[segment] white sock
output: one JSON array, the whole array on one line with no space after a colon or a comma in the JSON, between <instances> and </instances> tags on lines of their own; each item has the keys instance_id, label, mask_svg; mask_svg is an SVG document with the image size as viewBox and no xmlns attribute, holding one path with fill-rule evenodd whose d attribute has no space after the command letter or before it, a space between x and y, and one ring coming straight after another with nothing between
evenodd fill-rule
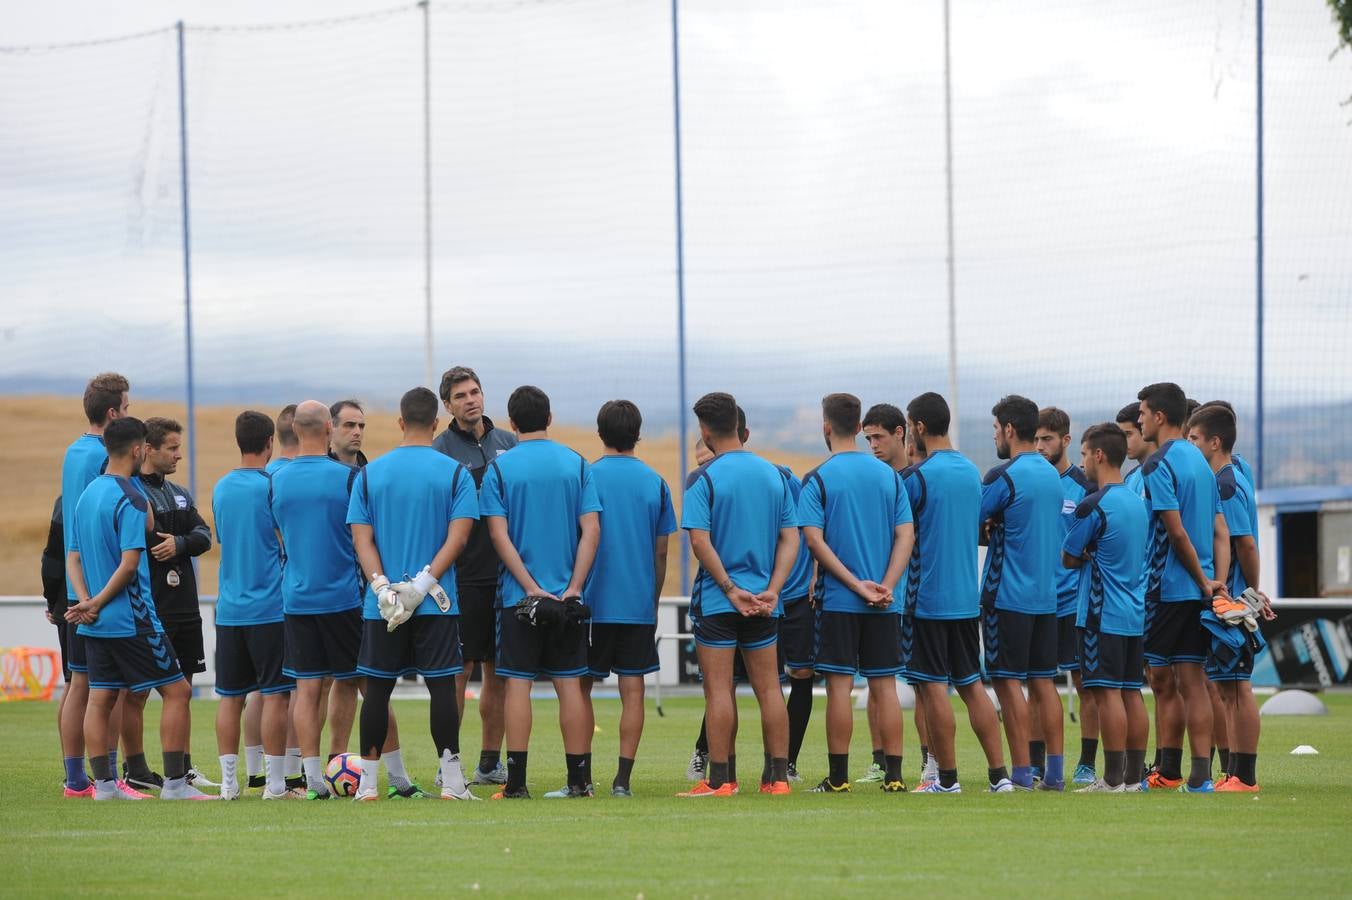
<instances>
[{"instance_id":1,"label":"white sock","mask_svg":"<svg viewBox=\"0 0 1352 900\"><path fill-rule=\"evenodd\" d=\"M292 777L299 776L302 771L302 757L300 747L287 748L286 754L285 777Z\"/></svg>"},{"instance_id":2,"label":"white sock","mask_svg":"<svg viewBox=\"0 0 1352 900\"><path fill-rule=\"evenodd\" d=\"M264 765L264 748L261 745L257 746L246 746L245 751L247 775L250 777L265 774Z\"/></svg>"},{"instance_id":3,"label":"white sock","mask_svg":"<svg viewBox=\"0 0 1352 900\"><path fill-rule=\"evenodd\" d=\"M274 795L284 793L286 789L285 782L285 757L268 755L266 759L267 765L267 790Z\"/></svg>"},{"instance_id":4,"label":"white sock","mask_svg":"<svg viewBox=\"0 0 1352 900\"><path fill-rule=\"evenodd\" d=\"M238 763L238 754L226 754L219 756L220 765L222 776L222 794L239 792L237 771Z\"/></svg>"},{"instance_id":5,"label":"white sock","mask_svg":"<svg viewBox=\"0 0 1352 900\"><path fill-rule=\"evenodd\" d=\"M381 759L384 763L390 782L396 787L402 790L408 789L411 785L411 781L407 775L400 748L383 754Z\"/></svg>"},{"instance_id":6,"label":"white sock","mask_svg":"<svg viewBox=\"0 0 1352 900\"><path fill-rule=\"evenodd\" d=\"M306 777L308 788L322 793L327 791L323 776L323 766L319 756L303 757L303 766Z\"/></svg>"},{"instance_id":7,"label":"white sock","mask_svg":"<svg viewBox=\"0 0 1352 900\"><path fill-rule=\"evenodd\" d=\"M443 788L457 794L462 794L467 790L467 786L459 755L453 754L448 750L443 750L440 763L440 770Z\"/></svg>"},{"instance_id":8,"label":"white sock","mask_svg":"<svg viewBox=\"0 0 1352 900\"><path fill-rule=\"evenodd\" d=\"M358 792L370 791L375 792L378 787L378 776L380 760L368 760L364 758L361 761L361 775L359 783Z\"/></svg>"}]
</instances>

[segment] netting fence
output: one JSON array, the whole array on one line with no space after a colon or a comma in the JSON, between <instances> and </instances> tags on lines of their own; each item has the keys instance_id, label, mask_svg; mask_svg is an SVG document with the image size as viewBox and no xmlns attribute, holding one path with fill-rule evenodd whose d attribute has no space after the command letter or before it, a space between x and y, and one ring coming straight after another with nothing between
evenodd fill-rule
<instances>
[{"instance_id":1,"label":"netting fence","mask_svg":"<svg viewBox=\"0 0 1352 900\"><path fill-rule=\"evenodd\" d=\"M118 368L144 393L181 398L186 386L184 211L189 227L194 401L286 403L303 391L391 402L427 377L428 296L433 370L469 362L499 394L528 381L548 389L559 420L586 423L602 400L626 395L640 404L651 429L677 431L686 401L709 389L733 391L755 419L762 444L818 447L818 397L835 389L901 404L924 389L950 393L948 161L951 155L956 382L962 449L989 462L989 405L1009 391L1068 409L1078 427L1110 416L1147 381L1178 380L1197 400L1232 399L1242 416L1241 449L1254 456L1261 419L1265 486L1352 481L1352 107L1352 52L1341 53L1323 3L1284 3L1263 10L1263 281L1258 280L1259 10L1247 0L1097 4L894 0L643 0L464 0L301 24L242 27L181 26L94 43L0 48L0 282L4 295L0 391L78 391L91 371ZM951 144L946 137L945 19L950 33Z\"/></svg>"}]
</instances>

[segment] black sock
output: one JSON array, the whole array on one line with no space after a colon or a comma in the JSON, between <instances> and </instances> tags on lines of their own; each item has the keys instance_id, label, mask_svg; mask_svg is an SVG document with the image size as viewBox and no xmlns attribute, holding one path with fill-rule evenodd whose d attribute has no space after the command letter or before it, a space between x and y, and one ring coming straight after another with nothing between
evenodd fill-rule
<instances>
[{"instance_id":1,"label":"black sock","mask_svg":"<svg viewBox=\"0 0 1352 900\"><path fill-rule=\"evenodd\" d=\"M144 753L130 754L125 761L126 768L128 775L139 778L147 778L152 774L150 770Z\"/></svg>"},{"instance_id":2,"label":"black sock","mask_svg":"<svg viewBox=\"0 0 1352 900\"><path fill-rule=\"evenodd\" d=\"M811 678L790 678L789 696L786 705L789 724L788 760L796 763L810 721L813 704L813 682Z\"/></svg>"},{"instance_id":3,"label":"black sock","mask_svg":"<svg viewBox=\"0 0 1352 900\"><path fill-rule=\"evenodd\" d=\"M618 764L617 773L612 784L613 789L618 787L628 789L630 786L630 780L635 760L632 758L626 758L622 756L618 758Z\"/></svg>"},{"instance_id":4,"label":"black sock","mask_svg":"<svg viewBox=\"0 0 1352 900\"><path fill-rule=\"evenodd\" d=\"M885 765L885 751L879 748L872 751L872 758L873 764L881 768Z\"/></svg>"},{"instance_id":5,"label":"black sock","mask_svg":"<svg viewBox=\"0 0 1352 900\"><path fill-rule=\"evenodd\" d=\"M460 720L458 710L454 675L444 677L424 677L424 683L429 693L430 705L430 731L439 756L446 750L458 756L460 752ZM368 693L370 680L368 677Z\"/></svg>"},{"instance_id":6,"label":"black sock","mask_svg":"<svg viewBox=\"0 0 1352 900\"><path fill-rule=\"evenodd\" d=\"M1233 774L1232 765L1232 758L1230 750L1224 747L1219 747L1217 750L1221 774L1226 775Z\"/></svg>"},{"instance_id":7,"label":"black sock","mask_svg":"<svg viewBox=\"0 0 1352 900\"><path fill-rule=\"evenodd\" d=\"M1125 783L1135 784L1145 779L1145 767L1144 762L1146 753L1144 749L1137 750L1127 749L1125 753L1123 779Z\"/></svg>"},{"instance_id":8,"label":"black sock","mask_svg":"<svg viewBox=\"0 0 1352 900\"><path fill-rule=\"evenodd\" d=\"M764 763L760 783L765 784L771 783L771 756L767 751L764 755Z\"/></svg>"},{"instance_id":9,"label":"black sock","mask_svg":"<svg viewBox=\"0 0 1352 900\"><path fill-rule=\"evenodd\" d=\"M359 732L359 749L365 759L379 758L388 734L390 698L396 682L396 678L385 678L367 677L365 693L358 716Z\"/></svg>"},{"instance_id":10,"label":"black sock","mask_svg":"<svg viewBox=\"0 0 1352 900\"><path fill-rule=\"evenodd\" d=\"M518 792L526 789L528 756L528 752L524 750L520 751L512 751L508 749L507 754L507 777L506 790L512 792Z\"/></svg>"},{"instance_id":11,"label":"black sock","mask_svg":"<svg viewBox=\"0 0 1352 900\"><path fill-rule=\"evenodd\" d=\"M1111 751L1105 749L1104 754L1105 765L1103 779L1110 787L1115 787L1124 783L1125 759L1125 751Z\"/></svg>"},{"instance_id":12,"label":"black sock","mask_svg":"<svg viewBox=\"0 0 1352 900\"><path fill-rule=\"evenodd\" d=\"M180 751L163 751L164 778L168 780L183 779L186 773L186 767L184 763L184 753Z\"/></svg>"},{"instance_id":13,"label":"black sock","mask_svg":"<svg viewBox=\"0 0 1352 900\"><path fill-rule=\"evenodd\" d=\"M1188 787L1197 788L1210 779L1211 775L1211 761L1209 756L1191 757L1191 770L1187 782Z\"/></svg>"},{"instance_id":14,"label":"black sock","mask_svg":"<svg viewBox=\"0 0 1352 900\"><path fill-rule=\"evenodd\" d=\"M942 787L949 788L953 787L957 782L957 769L938 769L939 778L939 782Z\"/></svg>"},{"instance_id":15,"label":"black sock","mask_svg":"<svg viewBox=\"0 0 1352 900\"><path fill-rule=\"evenodd\" d=\"M707 718L702 718L701 723L701 727L695 745L695 750L701 754L707 756L709 752L707 733Z\"/></svg>"},{"instance_id":16,"label":"black sock","mask_svg":"<svg viewBox=\"0 0 1352 900\"><path fill-rule=\"evenodd\" d=\"M1256 785L1256 769L1257 753L1248 754L1239 752L1233 752L1230 757L1233 767L1232 774L1246 785L1251 786Z\"/></svg>"},{"instance_id":17,"label":"black sock","mask_svg":"<svg viewBox=\"0 0 1352 900\"><path fill-rule=\"evenodd\" d=\"M928 749L926 745L922 744L920 747L920 750L922 758L922 768L928 763L929 757Z\"/></svg>"},{"instance_id":18,"label":"black sock","mask_svg":"<svg viewBox=\"0 0 1352 900\"><path fill-rule=\"evenodd\" d=\"M1163 777L1175 780L1182 779L1181 768L1182 748L1161 747L1159 751L1160 757L1158 772Z\"/></svg>"},{"instance_id":19,"label":"black sock","mask_svg":"<svg viewBox=\"0 0 1352 900\"><path fill-rule=\"evenodd\" d=\"M1162 763L1162 750L1157 746L1152 764L1152 768L1158 771Z\"/></svg>"},{"instance_id":20,"label":"black sock","mask_svg":"<svg viewBox=\"0 0 1352 900\"><path fill-rule=\"evenodd\" d=\"M988 780L991 785L997 784L1002 780L1009 779L1009 774L1007 768L1002 766L998 768L988 768ZM944 770L940 770L941 777Z\"/></svg>"},{"instance_id":21,"label":"black sock","mask_svg":"<svg viewBox=\"0 0 1352 900\"><path fill-rule=\"evenodd\" d=\"M1078 764L1091 768L1095 768L1099 739L1081 738L1081 755Z\"/></svg>"},{"instance_id":22,"label":"black sock","mask_svg":"<svg viewBox=\"0 0 1352 900\"><path fill-rule=\"evenodd\" d=\"M478 770L482 772L491 772L496 768L500 761L501 756L500 751L481 751Z\"/></svg>"},{"instance_id":23,"label":"black sock","mask_svg":"<svg viewBox=\"0 0 1352 900\"><path fill-rule=\"evenodd\" d=\"M885 755L884 761L885 775L885 782L902 781L902 756L898 755Z\"/></svg>"},{"instance_id":24,"label":"black sock","mask_svg":"<svg viewBox=\"0 0 1352 900\"><path fill-rule=\"evenodd\" d=\"M1030 764L1034 769L1044 770L1046 766L1046 746L1045 741L1029 741Z\"/></svg>"},{"instance_id":25,"label":"black sock","mask_svg":"<svg viewBox=\"0 0 1352 900\"><path fill-rule=\"evenodd\" d=\"M829 780L832 785L839 786L848 783L848 753L842 754L836 754L828 753L829 769Z\"/></svg>"},{"instance_id":26,"label":"black sock","mask_svg":"<svg viewBox=\"0 0 1352 900\"><path fill-rule=\"evenodd\" d=\"M114 781L114 774L112 771L110 758L106 755L95 757L90 757L90 766L94 780L99 781Z\"/></svg>"},{"instance_id":27,"label":"black sock","mask_svg":"<svg viewBox=\"0 0 1352 900\"><path fill-rule=\"evenodd\" d=\"M737 784L736 753L728 755L727 770L727 780L732 783Z\"/></svg>"},{"instance_id":28,"label":"black sock","mask_svg":"<svg viewBox=\"0 0 1352 900\"><path fill-rule=\"evenodd\" d=\"M707 769L706 780L710 788L717 789L729 781L728 773L729 767L727 762L716 762L710 759Z\"/></svg>"},{"instance_id":29,"label":"black sock","mask_svg":"<svg viewBox=\"0 0 1352 900\"><path fill-rule=\"evenodd\" d=\"M192 770L192 765L191 756L190 752L185 751L184 756L185 767L185 771Z\"/></svg>"},{"instance_id":30,"label":"black sock","mask_svg":"<svg viewBox=\"0 0 1352 900\"><path fill-rule=\"evenodd\" d=\"M771 778L773 783L788 782L788 761L787 757L776 757L771 759Z\"/></svg>"},{"instance_id":31,"label":"black sock","mask_svg":"<svg viewBox=\"0 0 1352 900\"><path fill-rule=\"evenodd\" d=\"M591 754L569 754L565 753L567 772L567 782L570 787L585 787L591 784Z\"/></svg>"}]
</instances>

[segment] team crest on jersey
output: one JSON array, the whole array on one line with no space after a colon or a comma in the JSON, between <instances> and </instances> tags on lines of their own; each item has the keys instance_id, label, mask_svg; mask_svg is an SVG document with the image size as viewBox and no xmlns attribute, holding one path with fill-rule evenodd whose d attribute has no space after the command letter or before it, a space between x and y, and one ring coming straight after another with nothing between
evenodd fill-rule
<instances>
[{"instance_id":1,"label":"team crest on jersey","mask_svg":"<svg viewBox=\"0 0 1352 900\"><path fill-rule=\"evenodd\" d=\"M175 496L177 507L180 509L187 509L188 505L187 498L183 496Z\"/></svg>"},{"instance_id":2,"label":"team crest on jersey","mask_svg":"<svg viewBox=\"0 0 1352 900\"><path fill-rule=\"evenodd\" d=\"M1076 510L1078 504L1074 501L1070 499L1064 499L1063 502L1062 513L1065 515L1073 514Z\"/></svg>"}]
</instances>

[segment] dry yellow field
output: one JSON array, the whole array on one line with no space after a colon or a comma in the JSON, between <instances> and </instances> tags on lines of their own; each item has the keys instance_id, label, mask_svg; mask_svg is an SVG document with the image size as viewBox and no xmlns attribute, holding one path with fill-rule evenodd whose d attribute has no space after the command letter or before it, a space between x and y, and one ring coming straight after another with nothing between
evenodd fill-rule
<instances>
[{"instance_id":1,"label":"dry yellow field","mask_svg":"<svg viewBox=\"0 0 1352 900\"><path fill-rule=\"evenodd\" d=\"M4 586L0 593L28 595L40 594L39 558L46 539L53 503L60 491L60 468L65 449L86 427L78 397L12 396L0 398L0 417L11 423L0 437L0 457L9 468L0 483L0 573ZM211 486L239 462L232 429L235 416L245 407L209 406L197 408L196 434L188 433L186 440L197 440L198 506L205 519L211 524ZM673 486L679 508L679 453L675 436L665 435L640 443L637 454L656 469ZM371 459L394 447L400 438L395 413L368 409L364 450ZM554 428L553 436L592 459L602 453L601 443L593 431L577 427ZM130 412L141 419L158 414L183 420L186 410L182 404L141 401L133 394ZM812 457L756 446L752 446L773 461L789 465L800 474L820 460ZM215 548L199 560L200 583L203 594L216 593L217 552ZM670 565L665 593L679 593L679 565ZM174 480L186 485L186 460ZM507 421L501 410L491 414L496 422ZM277 410L264 408L272 416Z\"/></svg>"}]
</instances>

